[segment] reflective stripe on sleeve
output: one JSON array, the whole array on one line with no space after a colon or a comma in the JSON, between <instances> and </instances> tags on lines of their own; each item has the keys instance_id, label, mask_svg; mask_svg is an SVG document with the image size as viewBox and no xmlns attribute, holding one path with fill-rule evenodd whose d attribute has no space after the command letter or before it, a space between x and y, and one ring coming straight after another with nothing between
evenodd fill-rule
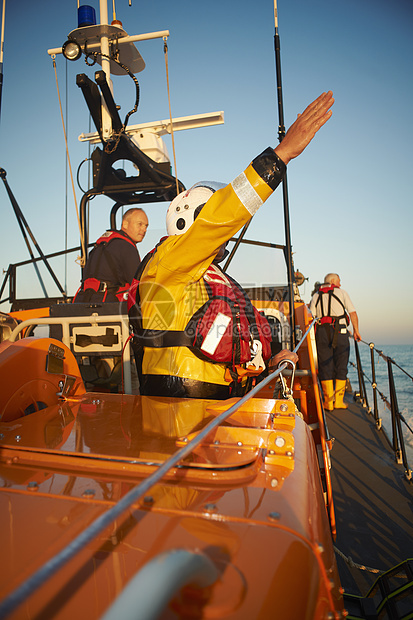
<instances>
[{"instance_id":1,"label":"reflective stripe on sleeve","mask_svg":"<svg viewBox=\"0 0 413 620\"><path fill-rule=\"evenodd\" d=\"M238 198L251 215L254 215L263 203L263 201L248 180L245 173L243 172L232 181L231 185Z\"/></svg>"}]
</instances>

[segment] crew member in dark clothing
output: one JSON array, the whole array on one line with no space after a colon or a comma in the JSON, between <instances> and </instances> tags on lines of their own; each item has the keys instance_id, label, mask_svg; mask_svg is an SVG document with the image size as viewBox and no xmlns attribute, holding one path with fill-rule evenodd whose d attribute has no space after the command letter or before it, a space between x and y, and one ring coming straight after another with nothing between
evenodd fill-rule
<instances>
[{"instance_id":1,"label":"crew member in dark clothing","mask_svg":"<svg viewBox=\"0 0 413 620\"><path fill-rule=\"evenodd\" d=\"M108 230L98 239L88 259L84 270L82 283L74 298L74 303L97 303L123 301L132 281L140 262L140 257L136 245L144 239L148 225L148 219L144 211L140 208L131 208L124 214L120 231Z\"/></svg>"}]
</instances>

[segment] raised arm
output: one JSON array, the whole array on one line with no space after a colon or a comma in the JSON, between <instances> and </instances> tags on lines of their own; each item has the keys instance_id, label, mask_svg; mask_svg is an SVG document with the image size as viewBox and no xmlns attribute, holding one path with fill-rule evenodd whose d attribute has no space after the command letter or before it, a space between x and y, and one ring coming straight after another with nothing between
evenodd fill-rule
<instances>
[{"instance_id":1,"label":"raised arm","mask_svg":"<svg viewBox=\"0 0 413 620\"><path fill-rule=\"evenodd\" d=\"M332 90L322 94L305 109L303 113L298 115L297 119L290 127L281 143L274 149L278 157L280 157L286 165L293 159L301 154L311 141L319 129L325 124L332 114L331 107L334 102Z\"/></svg>"}]
</instances>

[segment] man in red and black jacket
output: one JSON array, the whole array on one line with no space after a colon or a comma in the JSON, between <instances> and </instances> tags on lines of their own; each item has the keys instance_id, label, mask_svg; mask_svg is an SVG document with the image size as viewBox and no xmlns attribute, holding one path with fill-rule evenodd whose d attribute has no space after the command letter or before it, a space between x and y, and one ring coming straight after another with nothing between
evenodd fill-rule
<instances>
[{"instance_id":1,"label":"man in red and black jacket","mask_svg":"<svg viewBox=\"0 0 413 620\"><path fill-rule=\"evenodd\" d=\"M123 301L133 279L135 273L140 263L140 257L136 245L144 239L148 225L148 219L144 211L140 208L131 208L124 214L120 231L108 230L98 239L89 257L84 270L82 283L74 298L74 303L97 303Z\"/></svg>"}]
</instances>

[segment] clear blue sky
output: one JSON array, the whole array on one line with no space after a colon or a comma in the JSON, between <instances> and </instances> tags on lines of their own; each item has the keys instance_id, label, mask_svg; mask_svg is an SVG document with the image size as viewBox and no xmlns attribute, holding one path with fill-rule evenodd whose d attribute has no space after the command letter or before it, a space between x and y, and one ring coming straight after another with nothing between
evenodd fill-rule
<instances>
[{"instance_id":1,"label":"clear blue sky","mask_svg":"<svg viewBox=\"0 0 413 620\"><path fill-rule=\"evenodd\" d=\"M333 117L302 156L288 167L288 182L295 267L309 279L299 290L307 303L314 283L330 271L338 272L358 311L363 339L377 344L413 342L412 229L413 100L412 61L413 1L351 0L278 0L285 119L287 128L310 101L329 88L336 95ZM274 28L272 0L245 1L211 0L207 3L163 0L152 2L116 0L117 17L130 35L169 29L169 60L173 117L224 110L225 125L175 134L179 177L187 187L202 179L230 181L263 149L277 144L277 113L273 42ZM65 152L52 63L46 49L61 46L69 32L77 26L76 0L7 0L4 54L4 82L0 129L0 167L5 168L10 185L44 253L61 250L65 242ZM141 105L129 124L168 118L163 47L161 39L137 45L148 67L137 76L141 87ZM87 146L76 141L79 134L89 129L88 113L74 75L85 72L92 78L95 68L88 68L82 60L67 65L61 55L57 59L59 82L64 107L67 93L69 144L74 172L88 153ZM247 285L282 284L285 280L282 256L255 249L252 255L243 250L231 267L232 276ZM0 203L3 237L0 249L0 268L27 258L27 251L5 191L0 186ZM284 244L280 190L260 209L249 229L248 237ZM151 227L140 249L144 255L164 232L165 204L147 207ZM111 202L98 198L91 206L91 240L108 227ZM129 77L114 77L115 98L124 116L134 103L134 87ZM79 244L73 199L68 193L68 246ZM20 276L18 292L23 296L36 295L34 270L30 268ZM78 287L79 269L70 257L67 281L69 295ZM66 282L63 262L55 264L60 280ZM44 276L50 296L56 292L48 276ZM86 185L86 165L79 176ZM87 2L98 9L97 0Z\"/></svg>"}]
</instances>

